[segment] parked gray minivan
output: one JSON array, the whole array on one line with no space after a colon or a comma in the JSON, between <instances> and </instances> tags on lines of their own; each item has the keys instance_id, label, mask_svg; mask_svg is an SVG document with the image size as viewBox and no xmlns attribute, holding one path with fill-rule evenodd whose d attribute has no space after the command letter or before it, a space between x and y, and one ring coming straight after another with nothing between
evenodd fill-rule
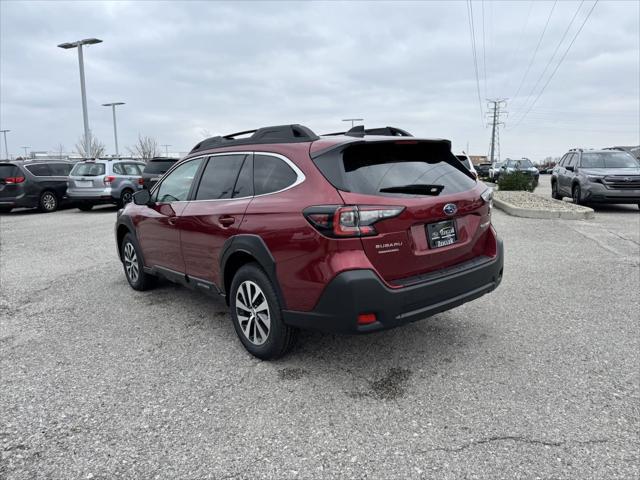
<instances>
[{"instance_id":1,"label":"parked gray minivan","mask_svg":"<svg viewBox=\"0 0 640 480\"><path fill-rule=\"evenodd\" d=\"M67 196L78 204L80 210L91 210L94 205L111 203L122 207L132 199L133 193L143 188L142 181L142 171L145 164L131 159L125 160L96 159L78 162L69 174Z\"/></svg>"}]
</instances>

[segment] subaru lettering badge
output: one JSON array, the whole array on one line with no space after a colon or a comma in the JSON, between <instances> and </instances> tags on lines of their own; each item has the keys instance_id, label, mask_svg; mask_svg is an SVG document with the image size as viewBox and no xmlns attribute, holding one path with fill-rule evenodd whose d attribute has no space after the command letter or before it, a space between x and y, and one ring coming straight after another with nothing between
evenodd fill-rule
<instances>
[{"instance_id":1,"label":"subaru lettering badge","mask_svg":"<svg viewBox=\"0 0 640 480\"><path fill-rule=\"evenodd\" d=\"M457 207L456 205L452 203L448 203L443 207L443 211L446 215L450 216L454 215L457 211Z\"/></svg>"}]
</instances>

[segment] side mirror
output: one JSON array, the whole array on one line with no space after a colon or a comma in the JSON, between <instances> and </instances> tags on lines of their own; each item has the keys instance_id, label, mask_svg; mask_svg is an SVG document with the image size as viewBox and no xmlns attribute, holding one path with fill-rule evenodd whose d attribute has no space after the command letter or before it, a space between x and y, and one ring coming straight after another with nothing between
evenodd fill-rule
<instances>
[{"instance_id":1,"label":"side mirror","mask_svg":"<svg viewBox=\"0 0 640 480\"><path fill-rule=\"evenodd\" d=\"M569 171L573 172L574 170L574 166L567 166L564 168L568 171Z\"/></svg>"},{"instance_id":2,"label":"side mirror","mask_svg":"<svg viewBox=\"0 0 640 480\"><path fill-rule=\"evenodd\" d=\"M137 191L133 195L133 200L134 204L139 205L146 205L150 203L151 198L149 190L145 189Z\"/></svg>"}]
</instances>

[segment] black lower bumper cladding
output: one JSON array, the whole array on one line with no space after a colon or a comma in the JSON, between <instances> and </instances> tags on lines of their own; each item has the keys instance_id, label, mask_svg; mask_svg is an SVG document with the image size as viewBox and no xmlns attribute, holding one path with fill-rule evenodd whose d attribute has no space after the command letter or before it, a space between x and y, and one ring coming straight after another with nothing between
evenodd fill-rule
<instances>
[{"instance_id":1,"label":"black lower bumper cladding","mask_svg":"<svg viewBox=\"0 0 640 480\"><path fill-rule=\"evenodd\" d=\"M340 273L327 286L314 310L309 312L283 311L285 323L293 326L330 332L351 334L364 333L391 328L422 319L456 307L492 291L501 283L503 271L504 251L502 240L498 240L497 253L495 257L486 257L485 261L476 260L455 267L447 275L440 272L433 277L412 285L396 289L388 288L372 270L353 270ZM365 325L358 325L357 320L359 314L376 314L376 322Z\"/></svg>"}]
</instances>

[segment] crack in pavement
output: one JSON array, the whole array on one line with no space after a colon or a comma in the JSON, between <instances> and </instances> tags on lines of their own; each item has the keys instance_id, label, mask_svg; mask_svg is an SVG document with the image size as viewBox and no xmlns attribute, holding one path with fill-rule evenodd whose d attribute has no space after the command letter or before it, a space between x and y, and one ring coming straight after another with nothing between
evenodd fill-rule
<instances>
[{"instance_id":1,"label":"crack in pavement","mask_svg":"<svg viewBox=\"0 0 640 480\"><path fill-rule=\"evenodd\" d=\"M442 451L452 453L457 453L472 447L495 442L508 441L523 443L527 443L533 445L540 445L550 447L559 447L569 443L584 444L599 444L608 442L608 439L595 439L580 441L568 442L570 441L548 441L528 438L523 436L511 435L504 436L494 436L469 442L456 447L438 447L427 450L421 450L413 452L415 453L427 453L435 451Z\"/></svg>"}]
</instances>

